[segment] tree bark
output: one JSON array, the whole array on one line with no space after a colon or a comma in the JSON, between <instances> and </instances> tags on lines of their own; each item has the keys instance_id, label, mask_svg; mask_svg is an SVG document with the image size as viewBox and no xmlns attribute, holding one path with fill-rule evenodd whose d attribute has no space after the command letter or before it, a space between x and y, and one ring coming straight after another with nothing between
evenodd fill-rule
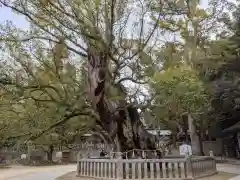
<instances>
[{"instance_id":1,"label":"tree bark","mask_svg":"<svg viewBox=\"0 0 240 180\"><path fill-rule=\"evenodd\" d=\"M187 144L191 143L190 142L188 136L188 128L189 130L188 126L189 128L188 121L188 117L185 113L183 116L182 114L183 125L183 127L184 139Z\"/></svg>"},{"instance_id":2,"label":"tree bark","mask_svg":"<svg viewBox=\"0 0 240 180\"><path fill-rule=\"evenodd\" d=\"M203 156L204 156L203 145L203 134L204 133L201 132L197 133L197 134L199 141L199 147L200 155Z\"/></svg>"},{"instance_id":3,"label":"tree bark","mask_svg":"<svg viewBox=\"0 0 240 180\"><path fill-rule=\"evenodd\" d=\"M140 119L139 114L136 108L126 103L125 97L126 95L121 84L115 84L113 79L111 73L109 73L107 54L103 52L98 52L98 51L89 49L88 58L88 75L89 93L89 97L95 110L99 114L101 126L102 126L103 130L107 132L110 138L110 143L114 144L114 150L119 152L123 152L128 151L132 149L150 149L155 150L155 137L146 131ZM110 86L116 89L118 93L123 99L117 100L109 100L108 95L108 91L107 86Z\"/></svg>"},{"instance_id":4,"label":"tree bark","mask_svg":"<svg viewBox=\"0 0 240 180\"><path fill-rule=\"evenodd\" d=\"M177 141L176 133L173 133L172 136L172 144L174 149L177 149L177 145L176 141Z\"/></svg>"},{"instance_id":5,"label":"tree bark","mask_svg":"<svg viewBox=\"0 0 240 180\"><path fill-rule=\"evenodd\" d=\"M52 157L54 149L54 147L55 146L51 145L48 147L47 156L47 160L49 161L53 161Z\"/></svg>"},{"instance_id":6,"label":"tree bark","mask_svg":"<svg viewBox=\"0 0 240 180\"><path fill-rule=\"evenodd\" d=\"M194 123L194 121L191 115L189 113L188 115L188 119L189 131L191 140L192 150L193 154L196 155L201 155L200 145L199 138L197 134L196 129Z\"/></svg>"}]
</instances>

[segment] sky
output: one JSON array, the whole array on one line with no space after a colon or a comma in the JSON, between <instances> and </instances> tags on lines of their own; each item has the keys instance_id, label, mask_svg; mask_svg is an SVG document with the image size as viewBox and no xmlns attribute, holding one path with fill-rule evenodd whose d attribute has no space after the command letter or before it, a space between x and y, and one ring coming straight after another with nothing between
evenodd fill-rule
<instances>
[{"instance_id":1,"label":"sky","mask_svg":"<svg viewBox=\"0 0 240 180\"><path fill-rule=\"evenodd\" d=\"M18 15L10 10L9 8L4 7L0 7L0 24L1 24L7 21L12 21L18 28L27 29L29 27L28 23L23 16Z\"/></svg>"},{"instance_id":2,"label":"sky","mask_svg":"<svg viewBox=\"0 0 240 180\"><path fill-rule=\"evenodd\" d=\"M3 22L9 21L9 20L13 22L14 25L16 25L16 27L24 29L28 29L29 26L28 23L23 16L19 15L18 15L14 13L8 8L4 7L0 7L0 24L5 23ZM206 8L208 3L208 0L202 0L201 3L202 7Z\"/></svg>"}]
</instances>

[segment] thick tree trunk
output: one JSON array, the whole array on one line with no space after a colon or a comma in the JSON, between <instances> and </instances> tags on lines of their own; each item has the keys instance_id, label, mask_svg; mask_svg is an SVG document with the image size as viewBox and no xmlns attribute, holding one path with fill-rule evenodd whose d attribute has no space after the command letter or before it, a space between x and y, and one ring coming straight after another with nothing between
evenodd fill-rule
<instances>
[{"instance_id":1,"label":"thick tree trunk","mask_svg":"<svg viewBox=\"0 0 240 180\"><path fill-rule=\"evenodd\" d=\"M190 141L188 135L189 126L188 125L188 116L185 114L183 114L182 117L183 123L183 127L184 139L187 144L190 144Z\"/></svg>"},{"instance_id":2,"label":"thick tree trunk","mask_svg":"<svg viewBox=\"0 0 240 180\"><path fill-rule=\"evenodd\" d=\"M48 147L47 156L47 160L49 161L53 161L52 157L54 149L54 147L55 146L51 145Z\"/></svg>"},{"instance_id":3,"label":"thick tree trunk","mask_svg":"<svg viewBox=\"0 0 240 180\"><path fill-rule=\"evenodd\" d=\"M94 107L98 113L100 117L100 122L103 128L108 134L110 136L110 140L115 146L115 151L122 152L127 151L133 149L155 149L155 137L146 131L140 119L139 114L136 108L127 104L124 96L125 92L123 90L121 85L116 85L113 81L109 72L107 64L107 55L103 53L99 53L95 51L89 51L88 58L88 72L89 94L90 99ZM122 100L109 100L106 85L110 86L116 89L121 96L122 94Z\"/></svg>"},{"instance_id":4,"label":"thick tree trunk","mask_svg":"<svg viewBox=\"0 0 240 180\"><path fill-rule=\"evenodd\" d=\"M194 123L194 121L191 115L189 113L188 118L189 131L191 140L192 150L193 154L196 155L201 155L200 145L199 138L197 134L196 129Z\"/></svg>"},{"instance_id":5,"label":"thick tree trunk","mask_svg":"<svg viewBox=\"0 0 240 180\"><path fill-rule=\"evenodd\" d=\"M203 156L204 156L203 145L203 134L204 133L200 132L198 133L197 134L197 135L199 139L199 143L200 155Z\"/></svg>"},{"instance_id":6,"label":"thick tree trunk","mask_svg":"<svg viewBox=\"0 0 240 180\"><path fill-rule=\"evenodd\" d=\"M174 149L177 149L177 133L176 132L172 132L172 144Z\"/></svg>"}]
</instances>

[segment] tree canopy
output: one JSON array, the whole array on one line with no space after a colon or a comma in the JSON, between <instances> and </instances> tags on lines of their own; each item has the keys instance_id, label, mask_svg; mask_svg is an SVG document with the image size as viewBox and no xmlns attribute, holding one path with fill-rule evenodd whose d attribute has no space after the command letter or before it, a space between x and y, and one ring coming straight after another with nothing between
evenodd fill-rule
<instances>
[{"instance_id":1,"label":"tree canopy","mask_svg":"<svg viewBox=\"0 0 240 180\"><path fill-rule=\"evenodd\" d=\"M142 119L150 126L170 129L177 134L184 126L184 116L187 114L192 116L198 132L204 134L221 119L222 125L222 130L238 121L239 99L239 74L240 70L238 61L239 55L239 4L224 0L210 0L207 8L203 8L199 0L150 1L142 0L106 0L84 0L72 1L38 0L34 1L20 0L7 1L0 0L0 6L12 10L16 15L24 17L29 24L28 30L18 28L10 21L0 24L0 53L2 57L0 63L0 145L4 145L20 137L23 141L32 140L38 143L46 142L50 145L70 143L90 130L99 132L108 144L115 144L114 148L119 151L124 151L135 148L140 149L154 149L155 139L145 130Z\"/></svg>"}]
</instances>

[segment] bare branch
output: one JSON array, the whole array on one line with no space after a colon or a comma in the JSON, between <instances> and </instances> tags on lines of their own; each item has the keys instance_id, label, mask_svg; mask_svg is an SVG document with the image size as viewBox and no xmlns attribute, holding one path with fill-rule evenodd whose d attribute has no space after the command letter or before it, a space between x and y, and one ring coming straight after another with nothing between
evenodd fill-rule
<instances>
[{"instance_id":1,"label":"bare branch","mask_svg":"<svg viewBox=\"0 0 240 180\"><path fill-rule=\"evenodd\" d=\"M129 81L133 82L137 84L145 84L148 82L144 81L140 81L136 80L131 77L125 77L121 79L115 84L119 84L125 81Z\"/></svg>"}]
</instances>

